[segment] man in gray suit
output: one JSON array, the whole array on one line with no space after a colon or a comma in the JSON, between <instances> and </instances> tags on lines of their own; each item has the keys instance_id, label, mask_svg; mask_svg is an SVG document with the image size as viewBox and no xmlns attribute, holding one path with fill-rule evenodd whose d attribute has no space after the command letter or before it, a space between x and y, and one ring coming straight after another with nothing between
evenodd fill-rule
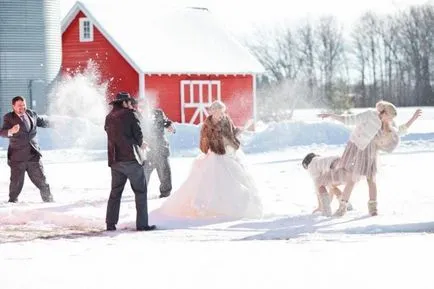
<instances>
[{"instance_id":1,"label":"man in gray suit","mask_svg":"<svg viewBox=\"0 0 434 289\"><path fill-rule=\"evenodd\" d=\"M119 219L119 215L121 199L125 184L128 179L135 196L136 214L136 229L139 231L148 231L153 230L157 227L148 224L147 195L147 190L143 167L145 159L143 150L148 146L144 141L139 118L135 111L129 108L132 99L128 93L120 91L117 95L115 100L110 103L114 107L107 116L105 122L105 129L108 139L108 165L111 169L112 178L110 195L107 206L106 219L107 230L112 231L116 230L116 225Z\"/></svg>"},{"instance_id":2,"label":"man in gray suit","mask_svg":"<svg viewBox=\"0 0 434 289\"><path fill-rule=\"evenodd\" d=\"M44 119L38 116L36 112L27 109L25 100L22 96L17 96L12 99L12 105L13 111L5 114L3 121L3 125L0 131L0 136L9 138L9 144L7 156L9 165L11 169L11 174L9 192L9 201L14 203L18 201L18 197L22 190L26 171L31 180L40 191L43 202L53 202L53 197L50 191L50 188L46 180L41 159L41 154L37 138L37 127L48 127L48 122Z\"/></svg>"},{"instance_id":3,"label":"man in gray suit","mask_svg":"<svg viewBox=\"0 0 434 289\"><path fill-rule=\"evenodd\" d=\"M170 152L169 143L165 135L165 130L174 134L176 131L171 121L161 109L155 108L149 111L147 107L146 101L144 101L140 104L134 98L131 102L131 109L135 110L140 116L141 125L145 138L149 145L149 149L147 152L147 160L145 163L145 176L147 185L149 185L150 178L153 171L156 170L160 181L160 198L164 198L170 195L172 189L171 166L170 168L169 158Z\"/></svg>"},{"instance_id":4,"label":"man in gray suit","mask_svg":"<svg viewBox=\"0 0 434 289\"><path fill-rule=\"evenodd\" d=\"M175 129L172 124L172 122L161 109L157 108L153 109L151 118L152 122L149 134L149 142L150 150L147 155L148 159L147 165L145 167L145 175L147 183L149 183L150 177L154 169L156 169L160 182L160 198L164 198L170 195L172 188L171 168L169 161L170 150L169 147L169 143L165 135L165 129L171 133L175 133Z\"/></svg>"}]
</instances>

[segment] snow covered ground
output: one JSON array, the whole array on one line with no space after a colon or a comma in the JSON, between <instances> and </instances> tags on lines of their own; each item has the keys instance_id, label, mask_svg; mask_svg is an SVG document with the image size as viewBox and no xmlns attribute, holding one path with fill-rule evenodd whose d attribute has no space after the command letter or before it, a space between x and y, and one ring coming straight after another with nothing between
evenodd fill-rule
<instances>
[{"instance_id":1,"label":"snow covered ground","mask_svg":"<svg viewBox=\"0 0 434 289\"><path fill-rule=\"evenodd\" d=\"M258 183L266 214L262 220L211 220L165 219L152 213L164 200L158 199L158 183L156 175L152 176L149 192L150 221L161 229L153 232L135 232L135 214L133 193L127 185L121 208L119 230L115 232L101 232L104 228L105 207L110 187L110 171L106 164L105 137L101 126L82 120L80 129L69 133L63 142L58 138L65 126L71 126L67 119L59 118L57 129L39 131L46 174L56 201L52 204L42 204L38 191L27 178L18 204L6 203L8 197L9 169L6 163L6 142L0 142L0 197L0 288L129 288L316 288L432 288L431 267L429 263L434 257L432 246L434 239L434 193L431 180L434 169L434 108L425 108L423 117L417 121L394 153L381 155L378 178L379 204L379 217L369 217L367 213L368 190L365 182L358 183L351 200L355 209L339 219L310 215L316 204L310 179L299 163L306 153L313 151L323 154L341 154L348 136L348 130L339 124L314 119L315 110L298 110L294 121L259 125L256 133L246 134L243 139L246 158ZM171 136L173 184L175 189L183 182L196 152L198 128L193 126L177 126L177 134ZM398 124L408 119L415 108L399 109ZM74 125L81 121L76 119Z\"/></svg>"}]
</instances>

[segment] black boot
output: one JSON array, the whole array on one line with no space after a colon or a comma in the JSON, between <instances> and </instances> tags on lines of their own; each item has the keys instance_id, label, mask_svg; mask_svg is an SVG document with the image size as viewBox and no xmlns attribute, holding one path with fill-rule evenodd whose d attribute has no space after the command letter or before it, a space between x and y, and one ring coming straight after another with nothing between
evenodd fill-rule
<instances>
[{"instance_id":1,"label":"black boot","mask_svg":"<svg viewBox=\"0 0 434 289\"><path fill-rule=\"evenodd\" d=\"M108 231L116 231L116 227L115 224L107 224L106 229Z\"/></svg>"},{"instance_id":2,"label":"black boot","mask_svg":"<svg viewBox=\"0 0 434 289\"><path fill-rule=\"evenodd\" d=\"M137 227L137 231L151 231L156 229L156 226L154 225L147 225L149 226L141 227Z\"/></svg>"}]
</instances>

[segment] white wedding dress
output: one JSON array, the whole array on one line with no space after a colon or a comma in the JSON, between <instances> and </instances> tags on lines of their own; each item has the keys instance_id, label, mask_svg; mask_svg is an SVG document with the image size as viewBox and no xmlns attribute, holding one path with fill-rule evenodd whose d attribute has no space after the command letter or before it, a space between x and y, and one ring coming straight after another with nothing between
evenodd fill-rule
<instances>
[{"instance_id":1,"label":"white wedding dress","mask_svg":"<svg viewBox=\"0 0 434 289\"><path fill-rule=\"evenodd\" d=\"M188 217L197 218L206 217L251 218L260 218L262 215L262 205L255 182L243 163L241 157L241 152L228 145L226 145L226 155L219 155L210 151L206 154L202 154L197 157L193 163L191 170L187 178L178 190L173 193L162 205L158 212L164 215L174 217Z\"/></svg>"}]
</instances>

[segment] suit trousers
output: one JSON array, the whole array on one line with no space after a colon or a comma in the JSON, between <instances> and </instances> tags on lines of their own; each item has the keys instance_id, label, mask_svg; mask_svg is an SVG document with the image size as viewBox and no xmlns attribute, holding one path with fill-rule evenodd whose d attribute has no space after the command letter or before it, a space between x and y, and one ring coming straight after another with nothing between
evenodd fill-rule
<instances>
[{"instance_id":1,"label":"suit trousers","mask_svg":"<svg viewBox=\"0 0 434 289\"><path fill-rule=\"evenodd\" d=\"M9 193L9 200L13 202L17 201L18 197L22 190L24 182L25 176L26 171L28 175L33 184L40 190L41 197L44 202L49 202L54 200L51 194L49 184L47 183L42 162L38 157L33 160L16 162L12 161L8 161L11 171Z\"/></svg>"},{"instance_id":2,"label":"suit trousers","mask_svg":"<svg viewBox=\"0 0 434 289\"><path fill-rule=\"evenodd\" d=\"M145 165L145 171L146 183L149 184L150 177L153 171L156 170L158 177L160 181L160 188L159 186L160 193L160 197L166 197L170 195L172 188L171 168L169 161L168 156L163 155L154 153L148 155L148 160Z\"/></svg>"},{"instance_id":3,"label":"suit trousers","mask_svg":"<svg viewBox=\"0 0 434 289\"><path fill-rule=\"evenodd\" d=\"M147 191L147 188L145 179L143 166L136 161L129 161L125 162L118 162L111 165L111 173L112 177L111 190L107 206L106 219L106 225L117 225L119 218L120 205L123 191L127 180L129 180L132 189L135 195L136 217L136 225L137 229L148 227Z\"/></svg>"}]
</instances>

